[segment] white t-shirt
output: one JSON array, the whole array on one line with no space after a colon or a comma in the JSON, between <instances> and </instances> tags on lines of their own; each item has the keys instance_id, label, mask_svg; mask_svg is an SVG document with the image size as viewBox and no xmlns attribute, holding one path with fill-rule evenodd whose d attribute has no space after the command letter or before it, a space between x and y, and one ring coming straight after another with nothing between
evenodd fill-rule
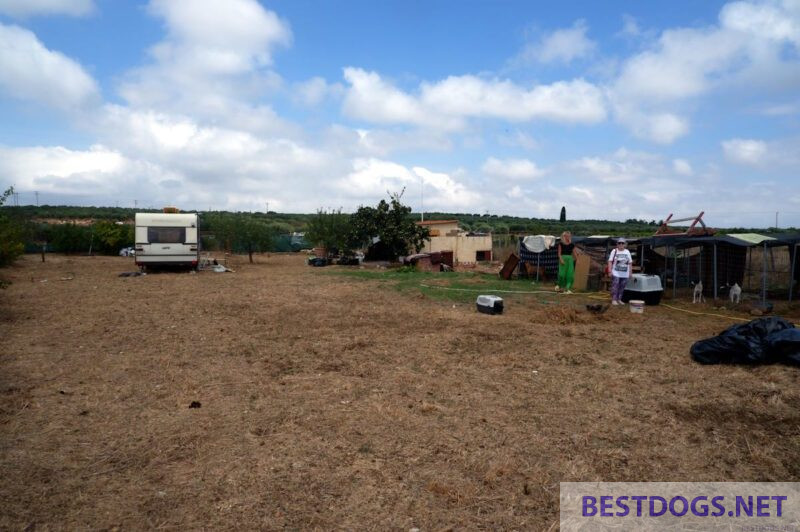
<instances>
[{"instance_id":1,"label":"white t-shirt","mask_svg":"<svg viewBox=\"0 0 800 532\"><path fill-rule=\"evenodd\" d=\"M610 253L609 262L611 262L611 274L613 277L628 278L630 266L632 262L632 257L630 252L627 248L621 251L615 249Z\"/></svg>"}]
</instances>

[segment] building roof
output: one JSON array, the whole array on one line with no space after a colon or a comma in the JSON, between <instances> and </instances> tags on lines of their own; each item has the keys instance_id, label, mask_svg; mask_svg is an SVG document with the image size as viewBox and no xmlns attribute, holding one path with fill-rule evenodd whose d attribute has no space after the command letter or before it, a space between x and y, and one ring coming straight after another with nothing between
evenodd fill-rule
<instances>
[{"instance_id":1,"label":"building roof","mask_svg":"<svg viewBox=\"0 0 800 532\"><path fill-rule=\"evenodd\" d=\"M668 245L685 248L717 243L724 243L737 246L748 247L759 245L765 245L769 247L800 244L800 233L784 233L771 236L749 233L741 233L737 234L718 234L705 236L680 234L663 234L646 237L628 238L628 243L639 243L655 247ZM591 237L573 237L573 242L591 246L598 246L613 245L617 237L593 236Z\"/></svg>"},{"instance_id":2,"label":"building roof","mask_svg":"<svg viewBox=\"0 0 800 532\"><path fill-rule=\"evenodd\" d=\"M429 221L424 221L416 222L417 225L429 225L452 224L458 224L458 220L427 220Z\"/></svg>"},{"instance_id":3,"label":"building roof","mask_svg":"<svg viewBox=\"0 0 800 532\"><path fill-rule=\"evenodd\" d=\"M766 240L777 240L774 238L754 233L740 233L736 234L728 234L728 236L747 242L754 245L760 244Z\"/></svg>"}]
</instances>

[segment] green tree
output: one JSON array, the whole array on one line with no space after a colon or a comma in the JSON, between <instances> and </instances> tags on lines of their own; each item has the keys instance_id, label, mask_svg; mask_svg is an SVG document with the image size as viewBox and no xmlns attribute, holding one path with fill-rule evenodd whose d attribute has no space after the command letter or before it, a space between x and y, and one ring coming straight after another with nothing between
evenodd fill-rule
<instances>
[{"instance_id":1,"label":"green tree","mask_svg":"<svg viewBox=\"0 0 800 532\"><path fill-rule=\"evenodd\" d=\"M239 216L234 219L233 230L233 239L235 248L244 250L248 254L250 263L253 263L253 252L259 252L268 251L272 244L276 232L275 227L261 220L248 216Z\"/></svg>"},{"instance_id":2,"label":"green tree","mask_svg":"<svg viewBox=\"0 0 800 532\"><path fill-rule=\"evenodd\" d=\"M206 226L213 235L213 247L229 252L233 250L234 239L235 235L235 220L238 216L228 213L214 213L203 216L201 224ZM205 243L211 244L210 239L203 239Z\"/></svg>"},{"instance_id":3,"label":"green tree","mask_svg":"<svg viewBox=\"0 0 800 532\"><path fill-rule=\"evenodd\" d=\"M45 263L45 254L48 248L52 248L52 225L45 223L36 223L32 221L26 221L25 226L26 250L30 251L31 245L35 245L41 256L41 261Z\"/></svg>"},{"instance_id":4,"label":"green tree","mask_svg":"<svg viewBox=\"0 0 800 532\"><path fill-rule=\"evenodd\" d=\"M328 211L319 208L316 214L309 221L305 231L305 240L313 245L323 247L330 252L335 250L346 254L352 249L349 244L349 237L351 229L351 217L341 212L341 209Z\"/></svg>"},{"instance_id":5,"label":"green tree","mask_svg":"<svg viewBox=\"0 0 800 532\"><path fill-rule=\"evenodd\" d=\"M24 228L19 222L7 214L2 207L10 196L13 194L13 187L9 187L0 197L0 267L6 266L10 264L24 252Z\"/></svg>"},{"instance_id":6,"label":"green tree","mask_svg":"<svg viewBox=\"0 0 800 532\"><path fill-rule=\"evenodd\" d=\"M391 194L389 204L384 200L380 201L377 207L361 207L351 217L351 224L350 243L352 247L368 246L376 236L381 244L375 248L374 258L394 260L401 255L407 255L412 248L416 253L420 251L429 237L429 231L427 227L417 225L411 216L411 207L403 205L400 201L403 192Z\"/></svg>"},{"instance_id":7,"label":"green tree","mask_svg":"<svg viewBox=\"0 0 800 532\"><path fill-rule=\"evenodd\" d=\"M566 207L564 206L563 205L560 213L560 217L559 221L562 222L566 222Z\"/></svg>"},{"instance_id":8,"label":"green tree","mask_svg":"<svg viewBox=\"0 0 800 532\"><path fill-rule=\"evenodd\" d=\"M94 243L96 247L100 252L110 254L116 254L120 248L132 245L134 238L134 228L129 224L125 224L104 220L95 223L92 228L94 235Z\"/></svg>"},{"instance_id":9,"label":"green tree","mask_svg":"<svg viewBox=\"0 0 800 532\"><path fill-rule=\"evenodd\" d=\"M73 222L54 225L50 227L50 243L54 251L65 253L86 252L89 248L91 237L91 227L87 226L78 225Z\"/></svg>"}]
</instances>

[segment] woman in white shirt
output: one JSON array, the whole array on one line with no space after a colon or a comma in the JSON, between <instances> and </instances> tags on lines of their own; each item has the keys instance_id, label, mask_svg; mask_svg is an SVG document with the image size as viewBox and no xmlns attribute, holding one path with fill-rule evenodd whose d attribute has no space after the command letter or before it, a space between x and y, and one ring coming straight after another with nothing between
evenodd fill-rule
<instances>
[{"instance_id":1,"label":"woman in white shirt","mask_svg":"<svg viewBox=\"0 0 800 532\"><path fill-rule=\"evenodd\" d=\"M616 248L610 253L608 264L612 279L611 290L612 305L620 305L624 304L621 300L625 287L632 271L632 257L629 250L626 249L626 240L623 238L618 239Z\"/></svg>"}]
</instances>

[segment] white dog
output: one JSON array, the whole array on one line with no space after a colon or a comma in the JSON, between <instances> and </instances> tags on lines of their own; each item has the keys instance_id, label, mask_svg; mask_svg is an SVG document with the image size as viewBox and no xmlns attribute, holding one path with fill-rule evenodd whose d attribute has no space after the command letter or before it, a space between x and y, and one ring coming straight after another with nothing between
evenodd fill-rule
<instances>
[{"instance_id":1,"label":"white dog","mask_svg":"<svg viewBox=\"0 0 800 532\"><path fill-rule=\"evenodd\" d=\"M705 299L703 295L703 286L702 281L698 281L696 285L695 283L693 294L693 304L700 302L705 302Z\"/></svg>"},{"instance_id":2,"label":"white dog","mask_svg":"<svg viewBox=\"0 0 800 532\"><path fill-rule=\"evenodd\" d=\"M733 303L739 304L740 302L742 290L738 283L734 283L734 284L730 289L729 294L730 302Z\"/></svg>"}]
</instances>

